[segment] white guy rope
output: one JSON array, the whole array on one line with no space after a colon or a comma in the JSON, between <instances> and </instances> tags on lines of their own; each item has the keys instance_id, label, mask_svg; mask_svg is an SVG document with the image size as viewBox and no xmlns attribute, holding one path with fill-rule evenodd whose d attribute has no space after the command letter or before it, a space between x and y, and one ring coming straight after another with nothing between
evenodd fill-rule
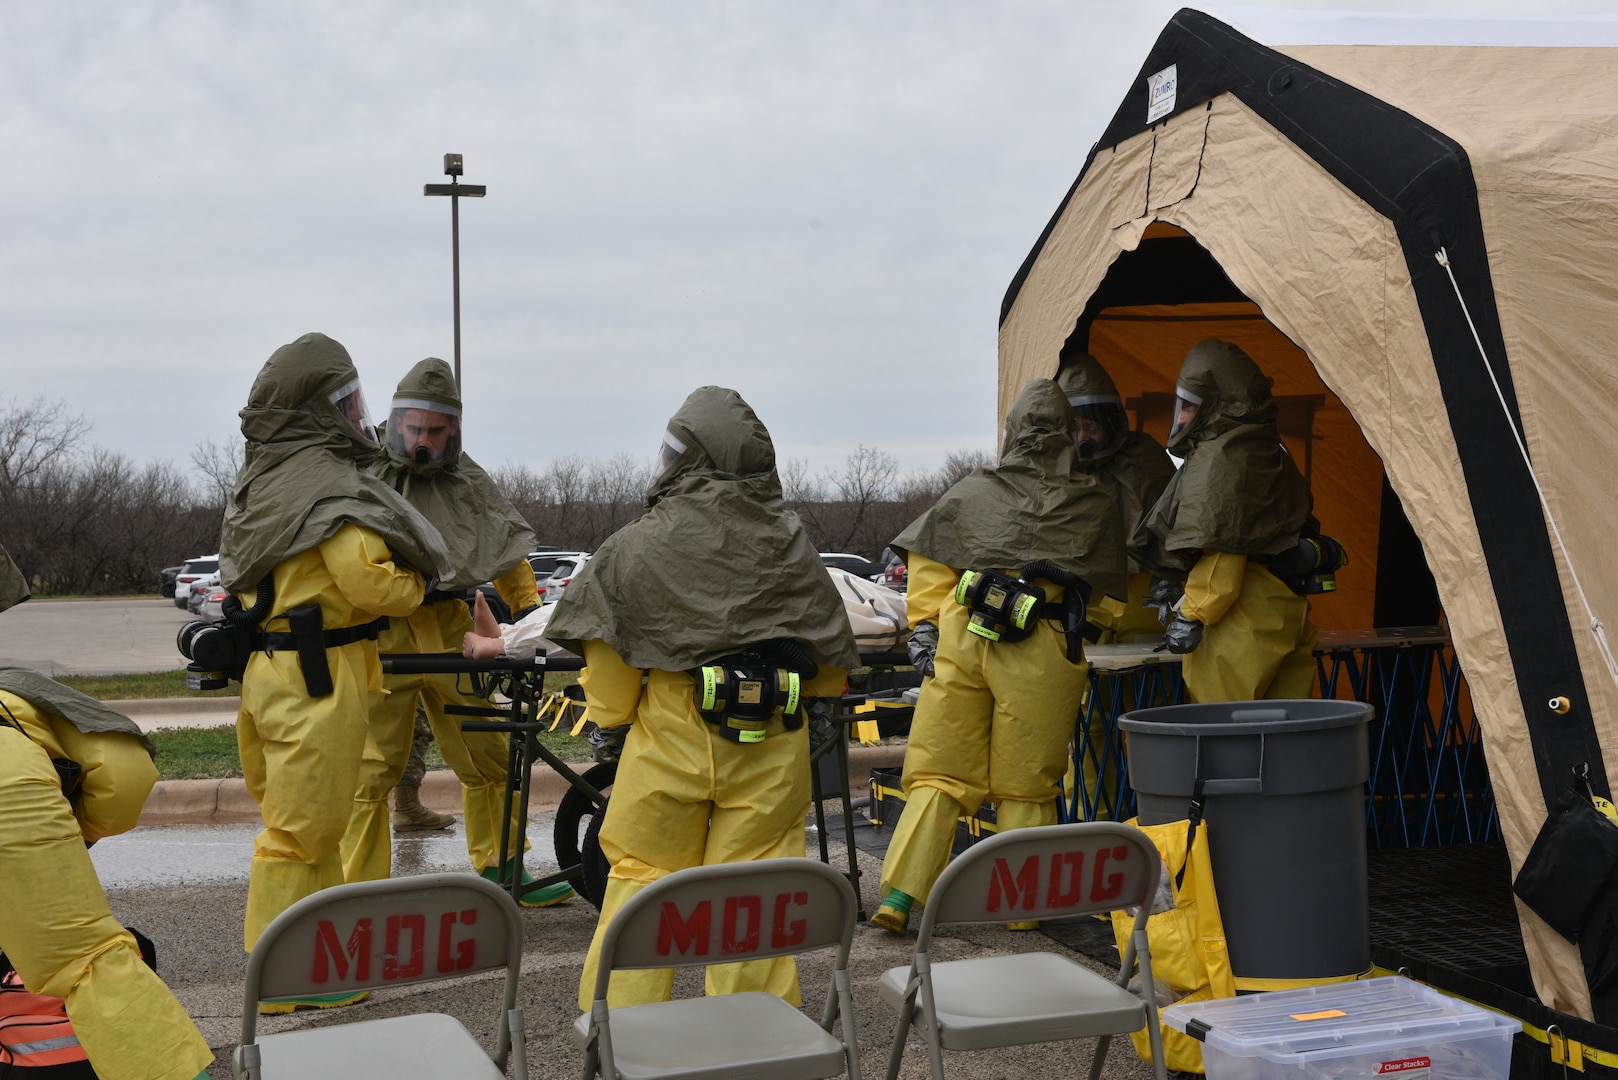
<instances>
[{"instance_id":1,"label":"white guy rope","mask_svg":"<svg viewBox=\"0 0 1618 1080\"><path fill-rule=\"evenodd\" d=\"M1589 620L1598 650L1614 683L1618 687L1618 665L1606 636L1604 623L1595 615L1578 575L1577 570L1530 460L1522 435L1513 419L1502 389L1457 282L1446 249L1441 246L1434 257L1446 271L1505 415L1509 427L1534 486L1545 517L1550 526L1558 547L1567 565L1574 585Z\"/></svg>"}]
</instances>

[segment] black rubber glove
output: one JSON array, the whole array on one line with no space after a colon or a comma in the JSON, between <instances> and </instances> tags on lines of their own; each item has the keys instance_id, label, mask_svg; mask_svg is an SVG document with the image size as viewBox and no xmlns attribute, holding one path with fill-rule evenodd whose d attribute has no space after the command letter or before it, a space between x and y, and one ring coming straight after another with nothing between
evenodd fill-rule
<instances>
[{"instance_id":1,"label":"black rubber glove","mask_svg":"<svg viewBox=\"0 0 1618 1080\"><path fill-rule=\"evenodd\" d=\"M934 673L934 664L939 638L936 624L924 620L916 625L907 642L907 653L912 665L918 673L925 677L931 677Z\"/></svg>"},{"instance_id":2,"label":"black rubber glove","mask_svg":"<svg viewBox=\"0 0 1618 1080\"><path fill-rule=\"evenodd\" d=\"M1151 582L1148 596L1142 600L1142 607L1157 609L1160 625L1167 627L1173 616L1173 609L1183 595L1183 587L1177 582L1154 576Z\"/></svg>"},{"instance_id":3,"label":"black rubber glove","mask_svg":"<svg viewBox=\"0 0 1618 1080\"><path fill-rule=\"evenodd\" d=\"M835 709L841 700L831 698L815 697L808 699L805 708L807 714L811 752L830 741L836 736Z\"/></svg>"},{"instance_id":4,"label":"black rubber glove","mask_svg":"<svg viewBox=\"0 0 1618 1080\"><path fill-rule=\"evenodd\" d=\"M1163 642L1153 651L1167 651L1177 654L1189 653L1195 650L1202 641L1204 626L1203 622L1185 619L1176 611L1166 626Z\"/></svg>"}]
</instances>

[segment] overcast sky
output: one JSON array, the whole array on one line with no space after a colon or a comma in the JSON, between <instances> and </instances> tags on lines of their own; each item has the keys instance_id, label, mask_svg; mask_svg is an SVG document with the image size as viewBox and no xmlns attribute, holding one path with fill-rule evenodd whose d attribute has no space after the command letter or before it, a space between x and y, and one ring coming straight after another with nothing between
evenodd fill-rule
<instances>
[{"instance_id":1,"label":"overcast sky","mask_svg":"<svg viewBox=\"0 0 1618 1080\"><path fill-rule=\"evenodd\" d=\"M348 346L380 420L397 381L423 355L453 358L449 200L423 197L449 150L465 154L465 182L488 185L488 198L461 201L462 333L467 450L487 466L565 456L651 458L667 418L694 386L715 382L740 390L772 430L779 456L834 467L860 442L893 454L905 469L935 469L951 449L990 449L994 443L997 316L1004 291L1178 5L1164 0L483 3L6 0L0 7L0 331L0 399L62 398L92 421L95 444L184 466L199 440L239 440L237 415L259 366L277 346L316 329ZM1400 0L1402 13L1605 13L1607 0ZM1289 7L1388 10L1388 1L1299 3Z\"/></svg>"}]
</instances>

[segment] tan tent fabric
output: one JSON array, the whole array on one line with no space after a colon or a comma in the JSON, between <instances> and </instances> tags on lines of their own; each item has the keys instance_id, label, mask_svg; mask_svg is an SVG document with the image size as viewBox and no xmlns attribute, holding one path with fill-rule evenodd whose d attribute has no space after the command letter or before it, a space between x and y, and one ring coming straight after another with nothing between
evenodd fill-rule
<instances>
[{"instance_id":1,"label":"tan tent fabric","mask_svg":"<svg viewBox=\"0 0 1618 1080\"><path fill-rule=\"evenodd\" d=\"M1314 604L1321 626L1369 625L1382 467L1423 543L1481 724L1494 792L1513 866L1518 867L1546 815L1521 699L1501 620L1492 582L1402 248L1391 224L1232 95L1224 94L1097 153L1022 282L1000 334L1000 415L1027 379L1054 374L1058 351L1116 257L1172 226L1203 245L1252 304L1106 311L1094 322L1089 345L1128 397L1169 392L1184 349L1207 335L1235 340L1276 380L1276 394L1325 398L1314 418L1311 472L1318 513L1327 531L1345 538L1354 561L1340 575L1345 595ZM1493 287L1533 464L1597 616L1618 624L1618 562L1609 555L1618 514L1618 367L1607 355L1618 340L1618 111L1612 93L1618 50L1333 46L1283 50L1422 119L1465 146L1476 177ZM1565 563L1558 555L1564 589L1543 602L1567 605L1608 775L1618 781L1618 690L1600 658ZM1529 960L1541 1001L1559 1011L1589 1017L1589 999L1576 949L1521 908Z\"/></svg>"}]
</instances>

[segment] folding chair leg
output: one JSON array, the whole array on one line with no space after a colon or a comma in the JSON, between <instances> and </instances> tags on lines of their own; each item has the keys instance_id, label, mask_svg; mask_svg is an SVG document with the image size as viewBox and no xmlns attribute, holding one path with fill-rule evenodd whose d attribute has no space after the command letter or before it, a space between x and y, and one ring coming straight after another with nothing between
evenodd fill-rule
<instances>
[{"instance_id":1,"label":"folding chair leg","mask_svg":"<svg viewBox=\"0 0 1618 1080\"><path fill-rule=\"evenodd\" d=\"M1112 1035L1105 1034L1098 1037L1096 1049L1093 1057L1089 1074L1089 1080L1100 1080L1106 1056L1110 1047Z\"/></svg>"},{"instance_id":2,"label":"folding chair leg","mask_svg":"<svg viewBox=\"0 0 1618 1080\"><path fill-rule=\"evenodd\" d=\"M845 1057L847 1065L848 1080L860 1080L859 1061L857 1043L857 1031L855 1027L850 979L846 971L840 971L835 978L842 1038L845 1045Z\"/></svg>"},{"instance_id":3,"label":"folding chair leg","mask_svg":"<svg viewBox=\"0 0 1618 1080\"><path fill-rule=\"evenodd\" d=\"M899 1013L899 1018L890 1052L886 1076L886 1080L897 1080L915 1010L915 1002L913 994L907 997Z\"/></svg>"}]
</instances>

